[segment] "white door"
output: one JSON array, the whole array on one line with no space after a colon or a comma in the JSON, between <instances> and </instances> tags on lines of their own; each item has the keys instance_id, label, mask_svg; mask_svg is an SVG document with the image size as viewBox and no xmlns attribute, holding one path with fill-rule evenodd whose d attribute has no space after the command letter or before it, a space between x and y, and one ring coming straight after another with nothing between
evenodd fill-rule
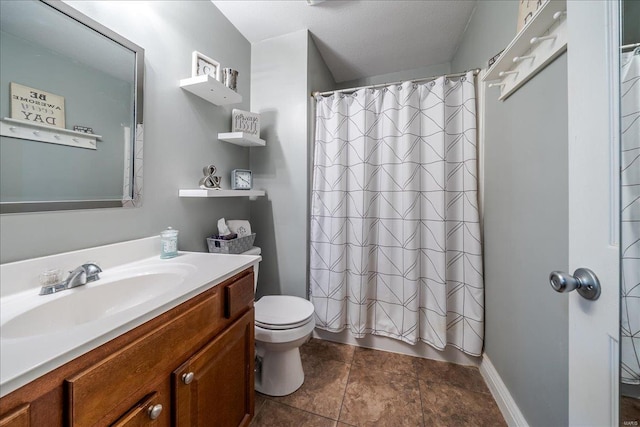
<instances>
[{"instance_id":1,"label":"white door","mask_svg":"<svg viewBox=\"0 0 640 427\"><path fill-rule=\"evenodd\" d=\"M574 426L618 426L618 377L619 297L618 198L618 139L619 23L618 0L579 1L569 0L567 4L568 36L569 141L569 272L583 266L595 272L601 282L602 292L598 300L590 301L573 292L569 295L569 425Z\"/></svg>"}]
</instances>

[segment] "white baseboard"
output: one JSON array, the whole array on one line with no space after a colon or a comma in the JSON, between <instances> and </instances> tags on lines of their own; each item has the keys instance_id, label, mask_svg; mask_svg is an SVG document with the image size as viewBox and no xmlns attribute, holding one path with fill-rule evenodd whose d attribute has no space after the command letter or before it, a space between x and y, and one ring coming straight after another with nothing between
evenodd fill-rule
<instances>
[{"instance_id":1,"label":"white baseboard","mask_svg":"<svg viewBox=\"0 0 640 427\"><path fill-rule=\"evenodd\" d=\"M482 358L479 368L480 372L484 379L500 410L506 422L509 426L526 427L530 427L512 396L495 368L485 353Z\"/></svg>"}]
</instances>

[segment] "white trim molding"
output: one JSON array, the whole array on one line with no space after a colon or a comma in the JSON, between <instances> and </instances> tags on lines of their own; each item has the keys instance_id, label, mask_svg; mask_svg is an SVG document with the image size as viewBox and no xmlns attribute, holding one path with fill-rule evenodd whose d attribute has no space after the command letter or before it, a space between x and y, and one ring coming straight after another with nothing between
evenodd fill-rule
<instances>
[{"instance_id":1,"label":"white trim molding","mask_svg":"<svg viewBox=\"0 0 640 427\"><path fill-rule=\"evenodd\" d=\"M526 420L499 374L485 353L479 367L480 372L497 404L506 422L510 426L527 427L529 426Z\"/></svg>"}]
</instances>

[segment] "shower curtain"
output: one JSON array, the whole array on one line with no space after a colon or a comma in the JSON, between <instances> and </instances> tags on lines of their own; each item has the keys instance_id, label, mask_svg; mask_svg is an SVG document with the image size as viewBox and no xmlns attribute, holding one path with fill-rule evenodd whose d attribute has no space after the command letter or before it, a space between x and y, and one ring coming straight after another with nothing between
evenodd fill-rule
<instances>
[{"instance_id":1,"label":"shower curtain","mask_svg":"<svg viewBox=\"0 0 640 427\"><path fill-rule=\"evenodd\" d=\"M621 87L621 204L621 261L622 265L621 314L621 378L624 383L640 385L640 47L633 52L622 54Z\"/></svg>"},{"instance_id":2,"label":"shower curtain","mask_svg":"<svg viewBox=\"0 0 640 427\"><path fill-rule=\"evenodd\" d=\"M483 345L484 298L478 202L476 100L475 79L471 72L458 79L441 78L422 84L407 82L378 89L366 88L349 95L339 94L316 98L316 132L314 156L310 234L310 296L315 308L317 327L336 332L349 329L356 338L371 334L390 337L412 344L422 341L440 350L450 345L472 355L481 355Z\"/></svg>"}]
</instances>

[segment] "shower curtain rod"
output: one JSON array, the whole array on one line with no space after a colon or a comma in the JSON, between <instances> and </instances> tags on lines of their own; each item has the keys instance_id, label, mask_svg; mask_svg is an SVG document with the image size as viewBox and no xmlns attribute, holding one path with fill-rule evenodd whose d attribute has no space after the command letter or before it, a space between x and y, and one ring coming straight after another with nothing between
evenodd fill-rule
<instances>
[{"instance_id":1,"label":"shower curtain rod","mask_svg":"<svg viewBox=\"0 0 640 427\"><path fill-rule=\"evenodd\" d=\"M620 48L621 50L632 49L638 47L640 47L640 43L633 43L635 44L630 44L621 46Z\"/></svg>"},{"instance_id":2,"label":"shower curtain rod","mask_svg":"<svg viewBox=\"0 0 640 427\"><path fill-rule=\"evenodd\" d=\"M325 96L334 94L339 93L354 92L361 89L371 89L380 87L384 87L394 85L398 85L404 83L405 81L399 81L397 82L385 83L351 88L345 89L341 89L333 91L319 92L312 92L311 95L312 97L319 96ZM433 76L425 78L406 80L409 82L417 83L418 82L431 81L436 79L440 77L450 78L451 77L460 77L466 75L469 71L473 71L474 76L477 76L482 69L478 68L476 69L470 70L458 73L449 74L445 75Z\"/></svg>"}]
</instances>

